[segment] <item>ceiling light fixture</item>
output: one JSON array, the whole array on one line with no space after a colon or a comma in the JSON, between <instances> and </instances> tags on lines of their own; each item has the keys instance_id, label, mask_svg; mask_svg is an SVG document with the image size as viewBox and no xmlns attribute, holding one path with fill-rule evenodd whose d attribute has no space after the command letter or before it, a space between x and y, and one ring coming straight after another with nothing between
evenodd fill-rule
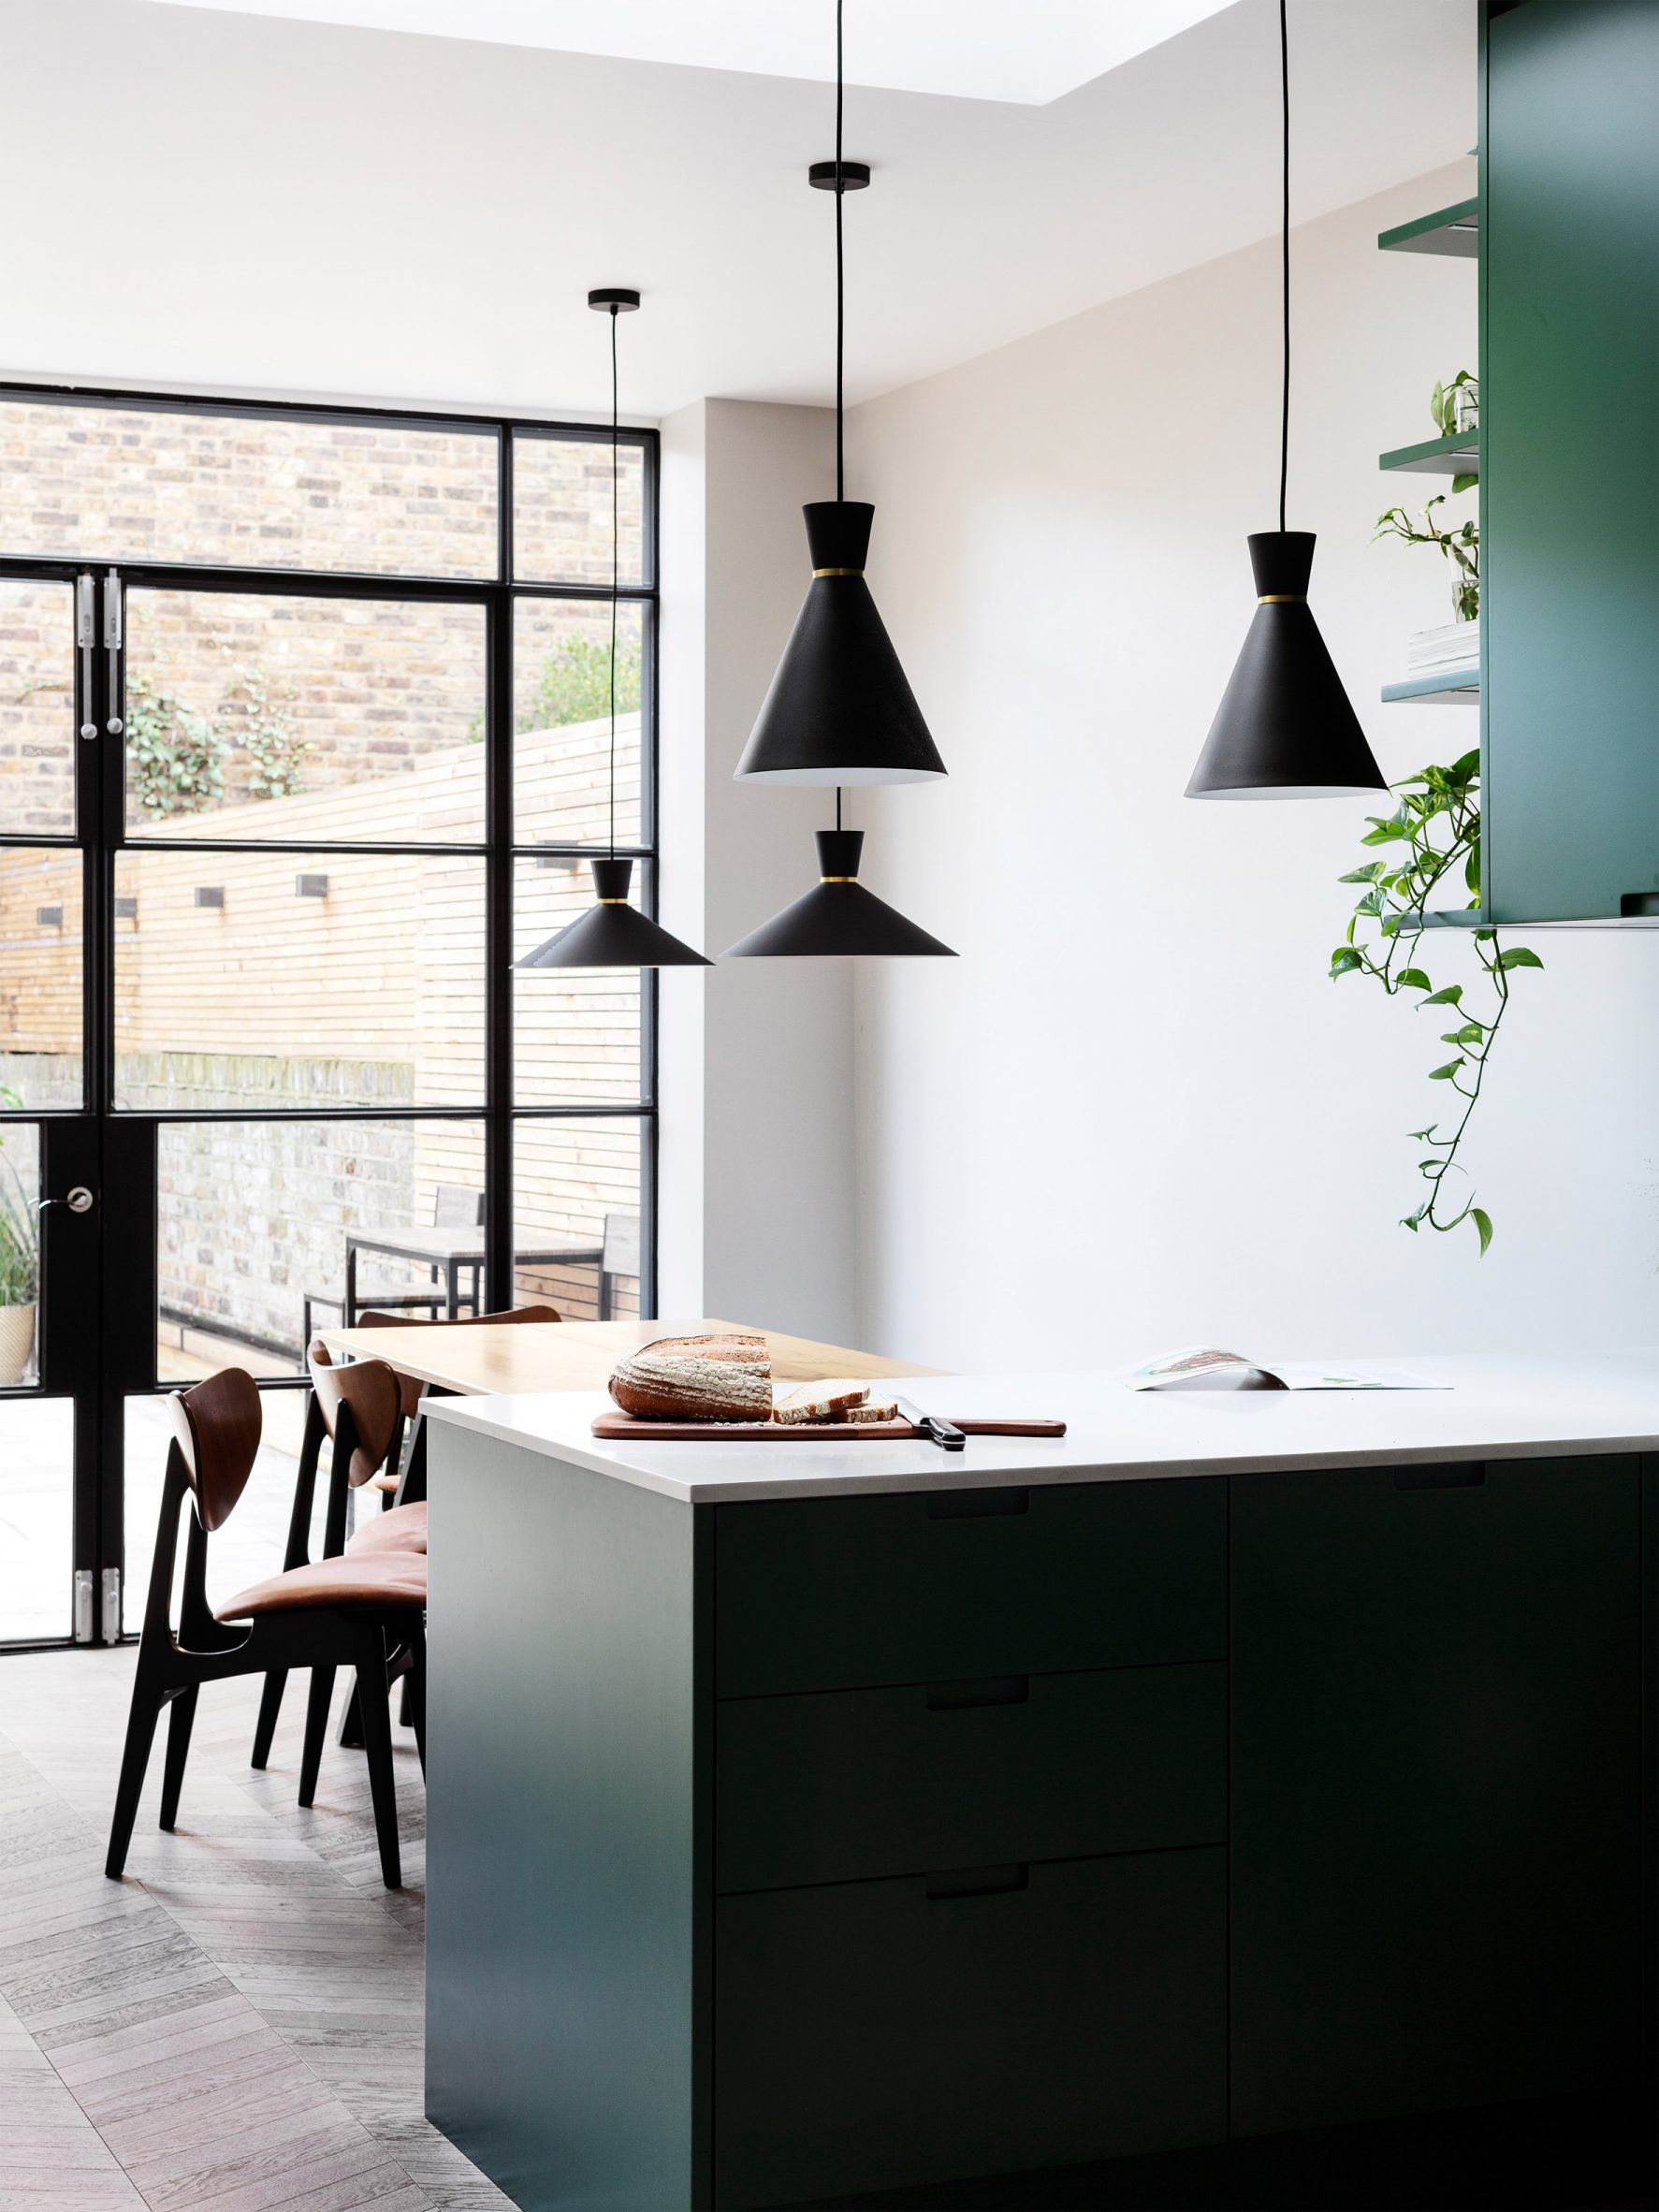
<instances>
[{"instance_id":1,"label":"ceiling light fixture","mask_svg":"<svg viewBox=\"0 0 1659 2212\"><path fill-rule=\"evenodd\" d=\"M518 969L651 968L712 965L708 960L654 923L628 902L633 858L616 854L617 630L619 569L618 316L638 309L641 296L635 290L612 287L589 292L589 308L609 314L612 394L612 592L610 604L609 683L609 852L589 862L597 902L584 914L513 965Z\"/></svg>"},{"instance_id":2,"label":"ceiling light fixture","mask_svg":"<svg viewBox=\"0 0 1659 2212\"><path fill-rule=\"evenodd\" d=\"M953 953L856 881L864 834L842 826L842 785L916 783L946 772L863 576L874 506L844 498L844 194L869 185L869 166L843 159L843 0L836 0L836 158L809 165L808 183L835 194L837 313L836 356L836 501L808 503L804 510L813 573L809 589L737 769L736 779L769 784L836 787L836 829L817 832L821 882L768 922L730 947L724 957L954 956Z\"/></svg>"},{"instance_id":3,"label":"ceiling light fixture","mask_svg":"<svg viewBox=\"0 0 1659 2212\"><path fill-rule=\"evenodd\" d=\"M1287 0L1279 0L1283 133L1282 195L1283 371L1278 531L1252 533L1247 540L1258 596L1258 609L1185 795L1199 799L1268 800L1363 795L1387 787L1306 601L1316 533L1286 530L1290 374L1289 265L1289 114Z\"/></svg>"}]
</instances>

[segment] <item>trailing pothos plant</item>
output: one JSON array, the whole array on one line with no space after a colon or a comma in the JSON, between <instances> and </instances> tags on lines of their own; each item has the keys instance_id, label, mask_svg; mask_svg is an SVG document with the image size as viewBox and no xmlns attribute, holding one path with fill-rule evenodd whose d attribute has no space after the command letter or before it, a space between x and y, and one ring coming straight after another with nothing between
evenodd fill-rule
<instances>
[{"instance_id":1,"label":"trailing pothos plant","mask_svg":"<svg viewBox=\"0 0 1659 2212\"><path fill-rule=\"evenodd\" d=\"M1511 974L1544 965L1534 952L1504 944L1493 927L1477 927L1469 934L1480 973L1472 992L1458 982L1437 987L1420 960L1426 913L1451 905L1446 892L1459 880L1467 892L1466 910L1480 906L1479 752L1472 750L1448 767L1429 766L1393 786L1400 803L1390 817L1370 817L1364 845L1387 849L1385 854L1338 879L1364 888L1330 965L1332 980L1357 973L1372 977L1389 996L1419 992L1418 1010L1436 1009L1455 1026L1440 1039L1455 1055L1431 1071L1431 1080L1448 1084L1463 1103L1454 1113L1409 1134L1426 1150L1417 1166L1427 1193L1401 1224L1415 1232L1425 1227L1445 1232L1470 1222L1484 1256L1493 1236L1490 1214L1474 1203L1472 1185L1447 1181L1468 1173L1460 1157L1492 1050L1508 1008Z\"/></svg>"}]
</instances>

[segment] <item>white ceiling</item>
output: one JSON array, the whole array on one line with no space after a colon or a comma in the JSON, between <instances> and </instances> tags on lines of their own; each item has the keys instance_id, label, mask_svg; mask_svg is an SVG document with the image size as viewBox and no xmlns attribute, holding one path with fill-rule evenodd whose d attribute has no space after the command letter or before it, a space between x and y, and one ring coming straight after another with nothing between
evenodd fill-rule
<instances>
[{"instance_id":1,"label":"white ceiling","mask_svg":"<svg viewBox=\"0 0 1659 2212\"><path fill-rule=\"evenodd\" d=\"M848 0L845 12L847 81L857 85L1020 103L1045 104L1230 5L1230 0ZM220 10L767 75L834 80L835 0L628 0L627 6L592 0L210 0ZM160 0L163 5L198 5L200 0Z\"/></svg>"},{"instance_id":2,"label":"white ceiling","mask_svg":"<svg viewBox=\"0 0 1659 2212\"><path fill-rule=\"evenodd\" d=\"M160 0L0 0L0 371L78 380L576 414L604 410L609 384L603 327L584 306L589 285L636 284L647 311L622 327L624 409L647 420L704 394L820 403L833 393L832 200L806 188L805 165L833 151L833 98L811 80L306 21ZM849 396L854 400L913 380L1270 233L1277 224L1277 30L1275 0L1240 0L1044 106L865 87L848 92L846 152L876 164L875 187L847 204ZM1475 129L1474 0L1290 0L1297 220L1453 161ZM851 0L851 28L889 0ZM402 0L401 18L451 1ZM1007 0L1022 24L1034 0Z\"/></svg>"}]
</instances>

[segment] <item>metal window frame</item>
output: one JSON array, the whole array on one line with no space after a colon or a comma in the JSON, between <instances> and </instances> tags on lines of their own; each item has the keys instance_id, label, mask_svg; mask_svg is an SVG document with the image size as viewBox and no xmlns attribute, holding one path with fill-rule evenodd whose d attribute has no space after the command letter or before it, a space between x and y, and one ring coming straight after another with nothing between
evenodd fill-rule
<instances>
[{"instance_id":1,"label":"metal window frame","mask_svg":"<svg viewBox=\"0 0 1659 2212\"><path fill-rule=\"evenodd\" d=\"M640 1132L641 1314L655 1315L657 1300L658 995L655 972L641 972L639 1099L621 1101L516 1104L511 955L515 867L522 859L551 854L588 859L597 848L571 842L514 843L514 609L520 600L639 605L646 646L642 691L640 842L618 849L639 860L642 908L654 919L659 900L660 442L654 427L623 425L618 440L642 454L643 580L612 588L588 579L522 581L513 576L515 438L608 443L610 426L486 412L248 400L13 380L0 384L0 402L358 428L399 425L493 440L497 509L494 576L450 576L216 562L126 560L91 550L73 556L0 552L0 577L61 582L112 572L127 589L477 605L484 611L485 822L478 842L177 838L126 835L121 741L102 740L96 764L77 760L75 834L52 836L0 830L0 849L82 853L82 1101L77 1108L0 1110L0 1123L84 1123L102 1143L108 1177L110 1128L133 1133L112 1144L130 1160L148 1157L152 1186L133 1216L150 1221L151 1252L104 1250L103 1276L153 1284L156 1131L166 1123L437 1121L481 1123L485 1135L487 1297L492 1306L510 1302L513 1273L514 1131L518 1121L630 1119ZM175 851L476 856L485 866L485 1097L468 1106L130 1110L115 1106L115 866L124 852ZM122 1523L121 1399L144 1393L127 1381L107 1392L96 1421L79 1419L78 1430L98 1431L97 1449L77 1444L75 1566L101 1569ZM103 650L95 655L94 698L83 699L80 655L75 655L75 720L104 720L124 703L107 696ZM138 1316L107 1317L103 1332L131 1336ZM42 1383L0 1392L0 1399L59 1394ZM159 1392L152 1354L147 1389ZM262 1388L303 1387L269 1377ZM153 1338L154 1316L146 1312L141 1324Z\"/></svg>"}]
</instances>

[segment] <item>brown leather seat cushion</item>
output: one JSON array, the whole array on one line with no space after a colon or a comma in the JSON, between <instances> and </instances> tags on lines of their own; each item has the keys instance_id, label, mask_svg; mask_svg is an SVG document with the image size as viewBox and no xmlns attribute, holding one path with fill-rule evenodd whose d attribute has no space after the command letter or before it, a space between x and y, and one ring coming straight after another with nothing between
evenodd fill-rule
<instances>
[{"instance_id":1,"label":"brown leather seat cushion","mask_svg":"<svg viewBox=\"0 0 1659 2212\"><path fill-rule=\"evenodd\" d=\"M351 1537L346 1548L347 1557L371 1556L392 1551L412 1551L425 1555L427 1549L427 1502L418 1501L373 1513Z\"/></svg>"},{"instance_id":2,"label":"brown leather seat cushion","mask_svg":"<svg viewBox=\"0 0 1659 2212\"><path fill-rule=\"evenodd\" d=\"M427 1595L427 1564L425 1553L400 1550L371 1553L363 1558L338 1557L291 1569L255 1584L215 1610L218 1620L230 1621L284 1610L342 1607L424 1607Z\"/></svg>"}]
</instances>

